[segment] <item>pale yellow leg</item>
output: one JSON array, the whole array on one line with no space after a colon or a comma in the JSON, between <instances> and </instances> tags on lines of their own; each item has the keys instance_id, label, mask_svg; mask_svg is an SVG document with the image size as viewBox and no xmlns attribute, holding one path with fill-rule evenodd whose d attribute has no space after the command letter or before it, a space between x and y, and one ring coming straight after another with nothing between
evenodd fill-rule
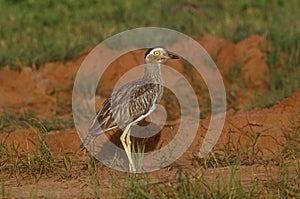
<instances>
[{"instance_id":1,"label":"pale yellow leg","mask_svg":"<svg viewBox=\"0 0 300 199\"><path fill-rule=\"evenodd\" d=\"M131 152L131 145L130 134L130 130L131 124L129 124L125 129L122 134L120 138L121 142L123 146L129 161L129 168L130 172L135 172L136 170L132 159Z\"/></svg>"},{"instance_id":2,"label":"pale yellow leg","mask_svg":"<svg viewBox=\"0 0 300 199\"><path fill-rule=\"evenodd\" d=\"M126 138L127 148L130 155L131 163L129 164L130 168L130 171L135 173L136 171L135 166L133 160L133 158L131 154L132 154L131 151L132 146L131 148L131 142L130 137L131 131L129 128L127 134Z\"/></svg>"}]
</instances>

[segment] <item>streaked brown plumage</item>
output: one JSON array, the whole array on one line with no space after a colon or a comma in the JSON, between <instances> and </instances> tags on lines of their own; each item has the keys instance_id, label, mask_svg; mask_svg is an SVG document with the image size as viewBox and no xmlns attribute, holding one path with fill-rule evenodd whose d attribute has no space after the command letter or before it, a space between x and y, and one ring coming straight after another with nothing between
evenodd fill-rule
<instances>
[{"instance_id":1,"label":"streaked brown plumage","mask_svg":"<svg viewBox=\"0 0 300 199\"><path fill-rule=\"evenodd\" d=\"M124 146L129 144L123 143L125 134L130 134L130 126L145 118L154 110L156 105L160 102L163 94L163 81L160 69L160 64L163 63L169 59L178 59L178 57L169 53L164 48L158 47L149 49L145 55L145 70L143 78L130 82L121 87L113 92L111 96L107 99L106 99L101 108L95 117L89 129L88 134L84 140L82 146L86 147L98 136L108 131L117 127L127 130L128 132L124 131L121 140L127 155L126 147L131 154L130 146ZM130 138L127 138L128 142L130 142Z\"/></svg>"}]
</instances>

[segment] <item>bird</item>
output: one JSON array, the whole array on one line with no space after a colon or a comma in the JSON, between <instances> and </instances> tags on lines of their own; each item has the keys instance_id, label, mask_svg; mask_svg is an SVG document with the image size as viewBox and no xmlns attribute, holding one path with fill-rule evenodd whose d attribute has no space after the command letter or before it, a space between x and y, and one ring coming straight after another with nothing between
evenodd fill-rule
<instances>
[{"instance_id":1,"label":"bird","mask_svg":"<svg viewBox=\"0 0 300 199\"><path fill-rule=\"evenodd\" d=\"M120 139L126 154L129 162L129 171L134 173L136 170L131 154L130 128L149 115L155 110L156 106L160 101L163 95L164 88L162 75L161 72L161 65L170 59L178 59L180 57L168 51L163 47L154 47L148 49L144 56L145 65L144 66L144 74L142 78L130 82L124 85L112 92L111 96L104 101L101 107L93 119L89 128L87 135L83 140L81 147L86 148L100 135L110 130L117 128L117 127L123 130L123 132Z\"/></svg>"}]
</instances>

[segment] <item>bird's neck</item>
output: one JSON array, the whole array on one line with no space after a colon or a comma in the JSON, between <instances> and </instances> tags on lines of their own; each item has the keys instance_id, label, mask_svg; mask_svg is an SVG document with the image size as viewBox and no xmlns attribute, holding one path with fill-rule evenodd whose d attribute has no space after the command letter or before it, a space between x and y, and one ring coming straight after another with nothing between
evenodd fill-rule
<instances>
[{"instance_id":1,"label":"bird's neck","mask_svg":"<svg viewBox=\"0 0 300 199\"><path fill-rule=\"evenodd\" d=\"M161 64L159 63L147 63L145 64L144 73L144 78L149 79L155 83L162 83L163 81L160 66L161 68Z\"/></svg>"}]
</instances>

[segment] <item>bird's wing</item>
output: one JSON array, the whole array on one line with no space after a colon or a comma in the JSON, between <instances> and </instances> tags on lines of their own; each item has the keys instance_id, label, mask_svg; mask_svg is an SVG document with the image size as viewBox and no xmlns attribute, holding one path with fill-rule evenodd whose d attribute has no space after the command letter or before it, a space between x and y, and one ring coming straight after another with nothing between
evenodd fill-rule
<instances>
[{"instance_id":1,"label":"bird's wing","mask_svg":"<svg viewBox=\"0 0 300 199\"><path fill-rule=\"evenodd\" d=\"M118 127L123 128L129 123L134 121L141 116L146 115L153 106L156 103L160 100L161 96L158 95L159 89L163 89L161 85L152 83L146 83L148 84L135 85L135 87L131 87L130 85L126 85L114 92L110 98L106 99L101 108L94 119L89 129L89 133L97 136L109 130Z\"/></svg>"},{"instance_id":2,"label":"bird's wing","mask_svg":"<svg viewBox=\"0 0 300 199\"><path fill-rule=\"evenodd\" d=\"M99 135L107 131L116 127L117 127L117 125L112 115L111 97L105 100L101 108L96 115L89 129L89 133L91 133L95 135Z\"/></svg>"},{"instance_id":3,"label":"bird's wing","mask_svg":"<svg viewBox=\"0 0 300 199\"><path fill-rule=\"evenodd\" d=\"M139 86L132 90L131 93L128 106L129 108L129 113L131 117L131 120L134 121L141 117L142 116L147 116L148 114L156 103L158 103L161 97L163 87L159 84L152 83L148 83Z\"/></svg>"},{"instance_id":4,"label":"bird's wing","mask_svg":"<svg viewBox=\"0 0 300 199\"><path fill-rule=\"evenodd\" d=\"M95 138L101 134L102 134L109 130L117 127L117 125L116 121L113 117L112 110L111 101L112 103L111 97L107 99L106 99L103 104L102 107L96 115L88 131L88 133L86 137L85 137L81 146L81 148L87 147Z\"/></svg>"}]
</instances>

